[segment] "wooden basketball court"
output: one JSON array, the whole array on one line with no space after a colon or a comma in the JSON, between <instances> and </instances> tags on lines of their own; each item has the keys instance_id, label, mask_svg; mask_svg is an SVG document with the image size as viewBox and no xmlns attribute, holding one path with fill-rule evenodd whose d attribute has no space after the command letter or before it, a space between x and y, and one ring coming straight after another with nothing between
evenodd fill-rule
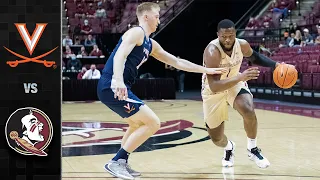
<instances>
[{"instance_id":1,"label":"wooden basketball court","mask_svg":"<svg viewBox=\"0 0 320 180\"><path fill-rule=\"evenodd\" d=\"M202 102L195 100L169 100L167 101L147 101L148 106L153 109L160 118L162 122L161 130L130 156L129 162L133 169L142 172L142 176L135 179L236 179L240 180L259 179L286 180L305 179L320 179L320 148L319 144L320 130L320 109L287 105L278 105L260 102L256 102L256 111L259 123L258 140L258 147L262 149L262 153L269 159L271 166L267 169L260 169L251 161L247 158L246 149L246 137L241 116L234 110L230 109L229 120L226 124L226 135L236 143L235 168L221 168L221 161L223 154L223 149L217 147L211 142L205 129L202 117ZM63 127L63 158L62 162L63 180L87 180L110 179L114 178L103 169L104 164L116 153L120 146L122 136L127 126L118 116L98 101L92 103L64 103L62 107Z\"/></svg>"}]
</instances>

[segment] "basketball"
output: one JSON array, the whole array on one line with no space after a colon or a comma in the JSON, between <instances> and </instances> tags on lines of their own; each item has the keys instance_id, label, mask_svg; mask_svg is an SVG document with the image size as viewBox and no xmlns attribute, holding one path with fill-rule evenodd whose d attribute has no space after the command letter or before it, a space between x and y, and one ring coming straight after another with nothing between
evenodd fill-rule
<instances>
[{"instance_id":1,"label":"basketball","mask_svg":"<svg viewBox=\"0 0 320 180\"><path fill-rule=\"evenodd\" d=\"M273 75L273 79L275 84L279 87L285 89L291 88L296 82L298 77L298 73L296 69L294 67L287 64L281 64L274 70Z\"/></svg>"}]
</instances>

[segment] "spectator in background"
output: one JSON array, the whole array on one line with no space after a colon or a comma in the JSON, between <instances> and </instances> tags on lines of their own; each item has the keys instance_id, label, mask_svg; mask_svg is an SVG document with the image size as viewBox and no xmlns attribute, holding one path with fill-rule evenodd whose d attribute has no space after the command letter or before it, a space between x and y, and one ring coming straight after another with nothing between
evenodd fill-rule
<instances>
[{"instance_id":1,"label":"spectator in background","mask_svg":"<svg viewBox=\"0 0 320 180\"><path fill-rule=\"evenodd\" d=\"M271 12L276 13L277 13L277 12L282 14L282 18L286 18L288 15L288 8L284 6L284 8L282 7L281 6L285 5L285 1L284 3L282 0L280 7L277 1L274 1L271 8Z\"/></svg>"},{"instance_id":2,"label":"spectator in background","mask_svg":"<svg viewBox=\"0 0 320 180\"><path fill-rule=\"evenodd\" d=\"M289 26L289 33L292 34L290 33L295 33L296 31L297 29L298 31L297 24L295 23L290 23Z\"/></svg>"},{"instance_id":3,"label":"spectator in background","mask_svg":"<svg viewBox=\"0 0 320 180\"><path fill-rule=\"evenodd\" d=\"M89 70L86 71L82 78L83 79L100 79L101 75L100 71L96 69L96 65L94 64L92 64Z\"/></svg>"},{"instance_id":4,"label":"spectator in background","mask_svg":"<svg viewBox=\"0 0 320 180\"><path fill-rule=\"evenodd\" d=\"M81 55L83 57L84 56L88 56L88 53L86 51L84 46L81 46L81 48L79 52L78 51L78 55Z\"/></svg>"},{"instance_id":5,"label":"spectator in background","mask_svg":"<svg viewBox=\"0 0 320 180\"><path fill-rule=\"evenodd\" d=\"M77 36L76 35L74 45L81 45L81 42L79 37Z\"/></svg>"},{"instance_id":6,"label":"spectator in background","mask_svg":"<svg viewBox=\"0 0 320 180\"><path fill-rule=\"evenodd\" d=\"M67 65L67 69L78 70L80 70L82 66L81 61L79 59L78 60L74 54L72 57L71 55L71 59L68 61Z\"/></svg>"},{"instance_id":7,"label":"spectator in background","mask_svg":"<svg viewBox=\"0 0 320 180\"><path fill-rule=\"evenodd\" d=\"M106 18L106 10L102 8L102 5L99 1L98 6L98 7L95 13L97 19L98 18Z\"/></svg>"},{"instance_id":8,"label":"spectator in background","mask_svg":"<svg viewBox=\"0 0 320 180\"><path fill-rule=\"evenodd\" d=\"M92 46L96 45L96 41L95 38L92 37L92 35L88 35L86 39L85 40L84 45L87 46Z\"/></svg>"},{"instance_id":9,"label":"spectator in background","mask_svg":"<svg viewBox=\"0 0 320 180\"><path fill-rule=\"evenodd\" d=\"M82 68L81 72L78 73L77 78L78 80L83 79L83 76L87 70L86 67L82 67Z\"/></svg>"},{"instance_id":10,"label":"spectator in background","mask_svg":"<svg viewBox=\"0 0 320 180\"><path fill-rule=\"evenodd\" d=\"M95 10L92 3L89 3L89 6L87 10L86 17L89 18L94 18L95 16Z\"/></svg>"},{"instance_id":11,"label":"spectator in background","mask_svg":"<svg viewBox=\"0 0 320 180\"><path fill-rule=\"evenodd\" d=\"M301 31L300 30L296 30L295 37L291 40L290 45L290 47L297 47L302 46L302 38Z\"/></svg>"},{"instance_id":12,"label":"spectator in background","mask_svg":"<svg viewBox=\"0 0 320 180\"><path fill-rule=\"evenodd\" d=\"M82 28L80 22L76 27L75 25L75 29L74 27L73 33L77 35L81 33Z\"/></svg>"},{"instance_id":13,"label":"spectator in background","mask_svg":"<svg viewBox=\"0 0 320 180\"><path fill-rule=\"evenodd\" d=\"M95 45L94 44L93 49L89 55L92 56L102 57L103 56L102 51L97 47L99 46Z\"/></svg>"},{"instance_id":14,"label":"spectator in background","mask_svg":"<svg viewBox=\"0 0 320 180\"><path fill-rule=\"evenodd\" d=\"M75 55L72 51L70 47L71 46L66 45L68 46L65 46L65 48L64 57L69 58L71 56Z\"/></svg>"},{"instance_id":15,"label":"spectator in background","mask_svg":"<svg viewBox=\"0 0 320 180\"><path fill-rule=\"evenodd\" d=\"M256 25L259 24L256 18L252 17L250 17L248 24L246 28L247 29L254 29L258 26Z\"/></svg>"},{"instance_id":16,"label":"spectator in background","mask_svg":"<svg viewBox=\"0 0 320 180\"><path fill-rule=\"evenodd\" d=\"M267 15L263 17L263 19L262 26L267 29L273 27L272 18Z\"/></svg>"},{"instance_id":17,"label":"spectator in background","mask_svg":"<svg viewBox=\"0 0 320 180\"><path fill-rule=\"evenodd\" d=\"M80 2L77 6L75 16L77 18L84 18L85 16L85 14L83 6Z\"/></svg>"},{"instance_id":18,"label":"spectator in background","mask_svg":"<svg viewBox=\"0 0 320 180\"><path fill-rule=\"evenodd\" d=\"M86 18L84 21L84 25L82 26L81 33L88 34L90 34L92 31L92 29L90 25L89 26L89 22Z\"/></svg>"},{"instance_id":19,"label":"spectator in background","mask_svg":"<svg viewBox=\"0 0 320 180\"><path fill-rule=\"evenodd\" d=\"M304 35L302 39L303 46L314 45L313 38L310 34L308 29L306 27L303 31Z\"/></svg>"},{"instance_id":20,"label":"spectator in background","mask_svg":"<svg viewBox=\"0 0 320 180\"><path fill-rule=\"evenodd\" d=\"M67 36L64 38L62 43L64 47L65 46L68 45L69 46L73 45L73 43L72 38L71 40L69 35L65 35Z\"/></svg>"},{"instance_id":21,"label":"spectator in background","mask_svg":"<svg viewBox=\"0 0 320 180\"><path fill-rule=\"evenodd\" d=\"M284 34L284 44L280 44L279 47L280 48L289 47L290 45L291 40L294 38L295 34L293 32L290 37L289 35L289 32L286 31Z\"/></svg>"}]
</instances>

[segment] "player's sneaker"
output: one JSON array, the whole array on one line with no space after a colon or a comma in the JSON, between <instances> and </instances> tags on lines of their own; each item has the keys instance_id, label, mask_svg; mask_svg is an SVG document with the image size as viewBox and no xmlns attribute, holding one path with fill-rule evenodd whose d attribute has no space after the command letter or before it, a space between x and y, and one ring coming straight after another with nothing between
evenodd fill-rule
<instances>
[{"instance_id":1,"label":"player's sneaker","mask_svg":"<svg viewBox=\"0 0 320 180\"><path fill-rule=\"evenodd\" d=\"M114 161L112 160L105 165L104 168L107 171L114 176L120 178L124 179L128 179L132 180L135 178L132 175L131 176L127 170L126 165L127 165L126 160L122 159L118 159L120 160Z\"/></svg>"},{"instance_id":2,"label":"player's sneaker","mask_svg":"<svg viewBox=\"0 0 320 180\"><path fill-rule=\"evenodd\" d=\"M261 149L260 149L257 147L256 147L249 150L248 151L248 155L249 159L255 162L259 168L266 168L270 166L270 163L267 158L262 155L261 153Z\"/></svg>"},{"instance_id":3,"label":"player's sneaker","mask_svg":"<svg viewBox=\"0 0 320 180\"><path fill-rule=\"evenodd\" d=\"M232 167L234 164L234 157L235 147L235 143L231 141L230 141L232 145L232 150L225 150L224 152L224 156L222 160L222 166L225 167Z\"/></svg>"},{"instance_id":4,"label":"player's sneaker","mask_svg":"<svg viewBox=\"0 0 320 180\"><path fill-rule=\"evenodd\" d=\"M134 177L141 176L141 173L136 171L132 169L128 163L126 163L126 168L130 175L132 175Z\"/></svg>"}]
</instances>

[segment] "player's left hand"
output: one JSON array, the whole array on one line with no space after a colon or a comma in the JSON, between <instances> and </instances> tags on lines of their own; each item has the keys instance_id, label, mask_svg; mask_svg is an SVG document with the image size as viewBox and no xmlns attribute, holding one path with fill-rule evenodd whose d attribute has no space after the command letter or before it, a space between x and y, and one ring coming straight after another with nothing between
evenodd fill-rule
<instances>
[{"instance_id":1,"label":"player's left hand","mask_svg":"<svg viewBox=\"0 0 320 180\"><path fill-rule=\"evenodd\" d=\"M229 71L225 68L206 68L206 74L221 74L226 73Z\"/></svg>"},{"instance_id":2,"label":"player's left hand","mask_svg":"<svg viewBox=\"0 0 320 180\"><path fill-rule=\"evenodd\" d=\"M124 100L128 98L128 93L127 88L124 83L120 81L116 81L115 85L115 89L116 91L114 93L114 97L116 100L117 96L119 101Z\"/></svg>"}]
</instances>

